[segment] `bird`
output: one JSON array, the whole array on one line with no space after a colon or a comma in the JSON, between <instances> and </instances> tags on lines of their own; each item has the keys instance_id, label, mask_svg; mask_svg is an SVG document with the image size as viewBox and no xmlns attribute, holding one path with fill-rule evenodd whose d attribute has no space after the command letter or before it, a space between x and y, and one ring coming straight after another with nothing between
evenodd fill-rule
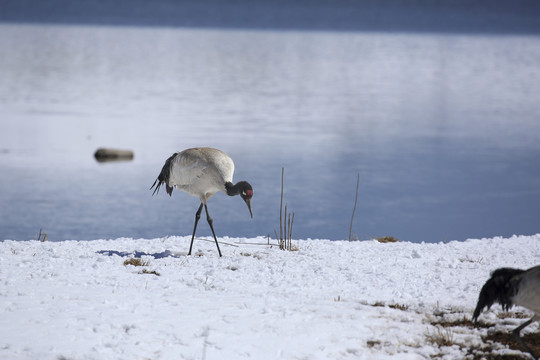
<instances>
[{"instance_id":1,"label":"bird","mask_svg":"<svg viewBox=\"0 0 540 360\"><path fill-rule=\"evenodd\" d=\"M209 215L207 203L208 199L217 192L221 191L230 196L240 195L246 204L252 219L251 200L253 196L253 187L246 181L240 181L233 185L234 163L230 156L220 150L207 147L189 148L175 153L167 159L160 173L149 190L155 189L151 196L159 192L160 187L164 184L168 195L171 196L174 188L200 198L201 203L195 215L195 221L188 255L191 255L192 248L199 219L204 205L208 223L211 229L220 257L222 256L213 226L213 220Z\"/></svg>"},{"instance_id":2,"label":"bird","mask_svg":"<svg viewBox=\"0 0 540 360\"><path fill-rule=\"evenodd\" d=\"M496 302L502 305L503 310L507 311L514 305L525 307L534 313L533 317L516 328L512 332L514 337L522 347L532 355L535 360L539 359L520 337L520 331L535 321L540 321L540 266L536 266L526 270L511 268L500 268L495 270L491 273L491 277L483 286L480 292L478 302L473 314L473 319L476 324L478 318L485 307L489 308Z\"/></svg>"}]
</instances>

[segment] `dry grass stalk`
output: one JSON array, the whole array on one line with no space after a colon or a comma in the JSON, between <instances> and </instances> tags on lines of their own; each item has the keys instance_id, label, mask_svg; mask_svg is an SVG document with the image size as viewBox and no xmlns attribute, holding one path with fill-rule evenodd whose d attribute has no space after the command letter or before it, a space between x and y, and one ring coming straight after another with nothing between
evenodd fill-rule
<instances>
[{"instance_id":1,"label":"dry grass stalk","mask_svg":"<svg viewBox=\"0 0 540 360\"><path fill-rule=\"evenodd\" d=\"M294 211L292 214L287 212L287 204L285 204L285 208L283 212L284 177L284 168L282 168L281 185L280 215L279 236L276 230L274 229L275 234L281 250L286 250L293 251L298 249L292 246L292 230L294 222Z\"/></svg>"},{"instance_id":2,"label":"dry grass stalk","mask_svg":"<svg viewBox=\"0 0 540 360\"><path fill-rule=\"evenodd\" d=\"M391 304L387 306L394 309L397 309L403 311L407 311L409 307L409 306L405 304L401 304L395 303L397 304Z\"/></svg>"},{"instance_id":3,"label":"dry grass stalk","mask_svg":"<svg viewBox=\"0 0 540 360\"><path fill-rule=\"evenodd\" d=\"M426 334L426 339L430 342L439 346L452 346L454 343L454 333L452 329L443 327L437 326L435 332Z\"/></svg>"},{"instance_id":4,"label":"dry grass stalk","mask_svg":"<svg viewBox=\"0 0 540 360\"><path fill-rule=\"evenodd\" d=\"M150 274L158 276L162 275L161 274L155 270L149 271L151 270L144 269L138 274Z\"/></svg>"},{"instance_id":5,"label":"dry grass stalk","mask_svg":"<svg viewBox=\"0 0 540 360\"><path fill-rule=\"evenodd\" d=\"M381 243L391 243L398 242L398 239L391 236L384 236L386 237L382 237L376 238L377 241Z\"/></svg>"},{"instance_id":6,"label":"dry grass stalk","mask_svg":"<svg viewBox=\"0 0 540 360\"><path fill-rule=\"evenodd\" d=\"M457 259L461 262L465 262L476 263L482 264L483 262L483 258L481 257L479 257L475 259L470 258L468 255L465 257L464 257Z\"/></svg>"},{"instance_id":7,"label":"dry grass stalk","mask_svg":"<svg viewBox=\"0 0 540 360\"><path fill-rule=\"evenodd\" d=\"M37 240L42 242L46 242L48 239L47 233L42 231L41 227L40 229L40 233L39 231L38 239Z\"/></svg>"},{"instance_id":8,"label":"dry grass stalk","mask_svg":"<svg viewBox=\"0 0 540 360\"><path fill-rule=\"evenodd\" d=\"M354 218L357 205L358 198L359 180L359 174L358 172L357 177L356 192L354 205L351 219L349 233L349 241L353 241L352 235L352 231L353 223Z\"/></svg>"},{"instance_id":9,"label":"dry grass stalk","mask_svg":"<svg viewBox=\"0 0 540 360\"><path fill-rule=\"evenodd\" d=\"M125 260L123 264L126 266L130 265L138 267L146 267L150 265L150 261L148 260L144 261L139 258L132 258ZM150 274L158 276L162 275L161 274L155 270L149 270L145 268L144 268L138 273L141 274Z\"/></svg>"},{"instance_id":10,"label":"dry grass stalk","mask_svg":"<svg viewBox=\"0 0 540 360\"><path fill-rule=\"evenodd\" d=\"M128 265L139 266L148 266L150 265L150 261L144 261L139 258L131 258L126 260L125 260L123 264L126 266Z\"/></svg>"},{"instance_id":11,"label":"dry grass stalk","mask_svg":"<svg viewBox=\"0 0 540 360\"><path fill-rule=\"evenodd\" d=\"M531 315L523 313L524 312L515 311L517 312L511 311L507 311L509 312L501 312L497 314L497 317L500 319L512 318L521 319L527 319L531 317Z\"/></svg>"},{"instance_id":12,"label":"dry grass stalk","mask_svg":"<svg viewBox=\"0 0 540 360\"><path fill-rule=\"evenodd\" d=\"M379 340L368 340L366 343L366 344L368 348L372 348L381 344L381 341Z\"/></svg>"}]
</instances>

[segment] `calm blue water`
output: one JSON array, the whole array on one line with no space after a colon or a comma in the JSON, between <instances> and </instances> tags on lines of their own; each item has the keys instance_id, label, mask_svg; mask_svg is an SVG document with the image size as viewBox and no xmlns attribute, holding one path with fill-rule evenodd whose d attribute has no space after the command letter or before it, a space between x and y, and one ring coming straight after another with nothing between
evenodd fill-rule
<instances>
[{"instance_id":1,"label":"calm blue water","mask_svg":"<svg viewBox=\"0 0 540 360\"><path fill-rule=\"evenodd\" d=\"M360 176L359 200L352 231L361 239L390 235L406 241L427 242L540 232L540 38L521 24L511 31L413 31L367 31L363 29L331 32L331 24L315 29L257 29L255 25L243 28L122 26L66 21L40 23L34 19L30 24L11 21L0 22L0 48L4 50L0 62L0 239L35 239L41 227L51 240L130 237L145 238L190 234L199 200L180 192L152 197L149 189L167 157L176 151L195 146L213 146L228 152L236 163L235 180L248 180L254 186L253 221L241 199L219 193L208 202L218 236L266 236L278 228L281 167L285 167L285 200L295 215L294 238L348 239L357 172ZM133 162L98 164L93 158L93 151L102 146L132 149L136 154ZM211 234L204 220L197 233L203 237Z\"/></svg>"}]
</instances>

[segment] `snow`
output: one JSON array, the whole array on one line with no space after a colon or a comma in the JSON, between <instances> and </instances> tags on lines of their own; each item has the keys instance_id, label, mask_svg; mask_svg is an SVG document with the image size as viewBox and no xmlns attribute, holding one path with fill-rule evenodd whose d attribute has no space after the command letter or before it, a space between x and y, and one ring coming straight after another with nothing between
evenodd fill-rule
<instances>
[{"instance_id":1,"label":"snow","mask_svg":"<svg viewBox=\"0 0 540 360\"><path fill-rule=\"evenodd\" d=\"M0 245L0 359L385 359L464 358L469 347L481 345L486 329L466 327L452 328L455 345L439 347L428 339L441 329L431 324L442 312L449 317L470 319L481 287L493 269L503 266L526 268L540 264L540 235L519 236L434 244L401 242L383 244L376 241L356 241L300 240L293 242L298 251L281 251L275 246L267 246L265 238L220 238L223 257L219 259L213 241L195 240L193 256L186 256L190 236L149 239L122 238L110 240L47 242L3 240ZM479 317L509 331L524 319L498 319L499 305ZM144 267L123 264L136 255L150 264ZM495 346L495 352L512 353L517 351ZM538 332L538 323L526 328L525 332Z\"/></svg>"}]
</instances>

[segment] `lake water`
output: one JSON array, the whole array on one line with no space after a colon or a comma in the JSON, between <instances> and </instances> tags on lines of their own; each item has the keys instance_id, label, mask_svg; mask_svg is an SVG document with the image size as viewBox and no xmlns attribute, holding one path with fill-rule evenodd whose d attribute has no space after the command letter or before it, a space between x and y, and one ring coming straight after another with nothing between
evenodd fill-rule
<instances>
[{"instance_id":1,"label":"lake water","mask_svg":"<svg viewBox=\"0 0 540 360\"><path fill-rule=\"evenodd\" d=\"M428 242L540 232L540 39L537 35L512 34L340 31L271 30L133 26L4 23L0 25L0 197L0 239L34 240L42 228L51 240L130 237L145 238L190 234L199 199L174 191L172 199L163 192L153 198L149 189L167 157L176 151L195 146L215 146L230 154L236 165L235 180L247 180L254 186L253 221L240 198L217 193L208 203L218 236L250 237L272 235L278 229L281 169L285 168L285 201L295 214L293 238L347 239L355 195L356 177L360 173L359 197L352 231L361 239L390 235L406 241ZM101 146L132 149L136 155L132 162L96 163L92 154ZM202 220L197 235L210 236L207 222Z\"/></svg>"}]
</instances>

